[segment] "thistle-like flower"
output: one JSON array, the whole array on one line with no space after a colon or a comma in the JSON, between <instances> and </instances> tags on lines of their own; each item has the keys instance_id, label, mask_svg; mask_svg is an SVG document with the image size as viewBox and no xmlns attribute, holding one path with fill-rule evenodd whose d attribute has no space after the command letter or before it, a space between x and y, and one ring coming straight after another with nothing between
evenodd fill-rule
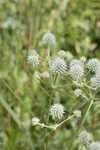
<instances>
[{"instance_id":1,"label":"thistle-like flower","mask_svg":"<svg viewBox=\"0 0 100 150\"><path fill-rule=\"evenodd\" d=\"M81 78L84 74L84 69L81 65L77 64L75 66L75 64L71 66L69 72L69 73L73 80L80 80Z\"/></svg>"},{"instance_id":2,"label":"thistle-like flower","mask_svg":"<svg viewBox=\"0 0 100 150\"><path fill-rule=\"evenodd\" d=\"M67 70L67 66L66 62L62 59L58 57L57 58L52 61L51 60L50 67L50 72L53 74L65 74Z\"/></svg>"},{"instance_id":3,"label":"thistle-like flower","mask_svg":"<svg viewBox=\"0 0 100 150\"><path fill-rule=\"evenodd\" d=\"M38 65L39 65L39 56L35 50L31 51L27 59L29 61L27 62L33 65L33 67L34 67Z\"/></svg>"},{"instance_id":4,"label":"thistle-like flower","mask_svg":"<svg viewBox=\"0 0 100 150\"><path fill-rule=\"evenodd\" d=\"M46 45L44 44L46 44L50 46L52 45L56 45L56 40L54 35L49 31L46 33L45 33L42 39L42 44Z\"/></svg>"},{"instance_id":5,"label":"thistle-like flower","mask_svg":"<svg viewBox=\"0 0 100 150\"><path fill-rule=\"evenodd\" d=\"M70 68L75 65L81 65L79 66L84 67L84 63L82 61L75 59L73 59L70 64Z\"/></svg>"},{"instance_id":6,"label":"thistle-like flower","mask_svg":"<svg viewBox=\"0 0 100 150\"><path fill-rule=\"evenodd\" d=\"M37 125L40 121L40 119L36 117L32 118L32 123L33 125Z\"/></svg>"},{"instance_id":7,"label":"thistle-like flower","mask_svg":"<svg viewBox=\"0 0 100 150\"><path fill-rule=\"evenodd\" d=\"M80 89L75 89L74 92L75 96L78 97L82 95L82 90Z\"/></svg>"},{"instance_id":8,"label":"thistle-like flower","mask_svg":"<svg viewBox=\"0 0 100 150\"><path fill-rule=\"evenodd\" d=\"M60 50L58 53L58 56L62 58L65 58L66 56L66 52L64 50Z\"/></svg>"},{"instance_id":9,"label":"thistle-like flower","mask_svg":"<svg viewBox=\"0 0 100 150\"><path fill-rule=\"evenodd\" d=\"M95 76L91 78L91 86L95 88L99 88L100 86L100 74L99 74L95 75Z\"/></svg>"},{"instance_id":10,"label":"thistle-like flower","mask_svg":"<svg viewBox=\"0 0 100 150\"><path fill-rule=\"evenodd\" d=\"M46 72L41 73L41 77L46 78L44 79L49 79L50 77L50 76L49 72L45 71Z\"/></svg>"},{"instance_id":11,"label":"thistle-like flower","mask_svg":"<svg viewBox=\"0 0 100 150\"><path fill-rule=\"evenodd\" d=\"M93 58L89 60L87 64L87 67L90 71L95 72L97 72L95 71L99 68L97 67L100 67L100 61L98 59L94 58Z\"/></svg>"},{"instance_id":12,"label":"thistle-like flower","mask_svg":"<svg viewBox=\"0 0 100 150\"><path fill-rule=\"evenodd\" d=\"M81 111L80 110L76 110L75 109L74 114L77 118L81 117Z\"/></svg>"},{"instance_id":13,"label":"thistle-like flower","mask_svg":"<svg viewBox=\"0 0 100 150\"><path fill-rule=\"evenodd\" d=\"M100 143L98 142L93 142L89 145L89 149L87 150L100 150Z\"/></svg>"},{"instance_id":14,"label":"thistle-like flower","mask_svg":"<svg viewBox=\"0 0 100 150\"><path fill-rule=\"evenodd\" d=\"M80 144L88 146L89 144L92 140L92 135L86 131L81 131L78 137L78 140Z\"/></svg>"},{"instance_id":15,"label":"thistle-like flower","mask_svg":"<svg viewBox=\"0 0 100 150\"><path fill-rule=\"evenodd\" d=\"M55 118L61 119L62 118L64 113L64 109L63 105L59 104L55 104L51 107L50 112L50 113L53 119L57 119Z\"/></svg>"}]
</instances>

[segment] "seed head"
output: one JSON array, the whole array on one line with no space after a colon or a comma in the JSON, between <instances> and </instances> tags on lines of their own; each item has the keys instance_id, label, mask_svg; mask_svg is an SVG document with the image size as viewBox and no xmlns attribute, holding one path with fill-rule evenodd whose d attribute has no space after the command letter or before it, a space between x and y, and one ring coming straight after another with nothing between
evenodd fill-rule
<instances>
[{"instance_id":1,"label":"seed head","mask_svg":"<svg viewBox=\"0 0 100 150\"><path fill-rule=\"evenodd\" d=\"M64 107L60 104L55 104L51 107L50 112L50 113L53 119L57 119L55 118L61 119L63 117L64 111Z\"/></svg>"},{"instance_id":2,"label":"seed head","mask_svg":"<svg viewBox=\"0 0 100 150\"><path fill-rule=\"evenodd\" d=\"M42 44L46 45L44 44L46 44L50 46L52 45L56 45L56 40L54 35L49 31L50 32L45 33L42 39Z\"/></svg>"},{"instance_id":3,"label":"seed head","mask_svg":"<svg viewBox=\"0 0 100 150\"><path fill-rule=\"evenodd\" d=\"M51 60L50 68L50 72L53 74L65 74L67 70L67 66L66 62L62 59L58 57L57 58L52 61Z\"/></svg>"}]
</instances>

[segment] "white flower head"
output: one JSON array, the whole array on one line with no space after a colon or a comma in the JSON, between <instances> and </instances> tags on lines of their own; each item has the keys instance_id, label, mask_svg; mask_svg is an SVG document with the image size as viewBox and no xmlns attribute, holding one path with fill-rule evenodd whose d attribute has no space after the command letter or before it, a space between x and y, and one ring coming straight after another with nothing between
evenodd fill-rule
<instances>
[{"instance_id":1,"label":"white flower head","mask_svg":"<svg viewBox=\"0 0 100 150\"><path fill-rule=\"evenodd\" d=\"M38 65L39 65L39 57L38 53L34 50L30 52L28 58L27 59L28 63L32 64L33 66L34 67Z\"/></svg>"},{"instance_id":2,"label":"white flower head","mask_svg":"<svg viewBox=\"0 0 100 150\"><path fill-rule=\"evenodd\" d=\"M51 106L50 113L53 119L57 119L55 118L61 119L62 118L64 113L64 109L63 105L59 104L55 104Z\"/></svg>"},{"instance_id":3,"label":"white flower head","mask_svg":"<svg viewBox=\"0 0 100 150\"><path fill-rule=\"evenodd\" d=\"M49 31L46 33L45 33L42 39L42 44L46 45L44 44L46 44L50 46L52 45L56 45L56 40L54 35Z\"/></svg>"},{"instance_id":4,"label":"white flower head","mask_svg":"<svg viewBox=\"0 0 100 150\"><path fill-rule=\"evenodd\" d=\"M33 118L32 119L32 124L35 125L39 124L40 120L39 118L35 117Z\"/></svg>"},{"instance_id":5,"label":"white flower head","mask_svg":"<svg viewBox=\"0 0 100 150\"><path fill-rule=\"evenodd\" d=\"M74 92L75 96L78 97L82 95L82 90L80 89L75 89Z\"/></svg>"},{"instance_id":6,"label":"white flower head","mask_svg":"<svg viewBox=\"0 0 100 150\"><path fill-rule=\"evenodd\" d=\"M80 110L76 110L75 109L74 114L77 118L81 117L81 111Z\"/></svg>"},{"instance_id":7,"label":"white flower head","mask_svg":"<svg viewBox=\"0 0 100 150\"><path fill-rule=\"evenodd\" d=\"M89 149L87 150L100 150L100 143L98 142L93 142L89 145Z\"/></svg>"},{"instance_id":8,"label":"white flower head","mask_svg":"<svg viewBox=\"0 0 100 150\"><path fill-rule=\"evenodd\" d=\"M90 71L95 72L97 72L95 71L99 68L97 67L100 67L100 61L98 59L94 58L91 59L90 58L87 64L87 67Z\"/></svg>"},{"instance_id":9,"label":"white flower head","mask_svg":"<svg viewBox=\"0 0 100 150\"><path fill-rule=\"evenodd\" d=\"M67 70L67 65L65 61L63 61L65 60L58 57L57 58L52 61L51 60L50 67L50 72L53 74L65 74Z\"/></svg>"},{"instance_id":10,"label":"white flower head","mask_svg":"<svg viewBox=\"0 0 100 150\"><path fill-rule=\"evenodd\" d=\"M78 140L80 144L87 145L92 141L92 135L86 131L81 131L79 135L78 136Z\"/></svg>"},{"instance_id":11,"label":"white flower head","mask_svg":"<svg viewBox=\"0 0 100 150\"><path fill-rule=\"evenodd\" d=\"M99 88L100 86L100 75L99 74L95 75L95 76L91 78L91 86L95 88Z\"/></svg>"},{"instance_id":12,"label":"white flower head","mask_svg":"<svg viewBox=\"0 0 100 150\"><path fill-rule=\"evenodd\" d=\"M73 80L77 80L76 81L81 79L81 78L84 74L84 69L81 65L77 64L72 66L71 65L69 72L69 73Z\"/></svg>"},{"instance_id":13,"label":"white flower head","mask_svg":"<svg viewBox=\"0 0 100 150\"><path fill-rule=\"evenodd\" d=\"M79 60L75 59L73 59L70 64L70 68L71 67L75 65L81 65L79 66L84 67L84 63Z\"/></svg>"},{"instance_id":14,"label":"white flower head","mask_svg":"<svg viewBox=\"0 0 100 150\"><path fill-rule=\"evenodd\" d=\"M66 52L64 50L60 50L58 53L58 56L62 58L65 58L66 56Z\"/></svg>"},{"instance_id":15,"label":"white flower head","mask_svg":"<svg viewBox=\"0 0 100 150\"><path fill-rule=\"evenodd\" d=\"M45 71L46 72L41 73L41 77L46 78L50 78L50 76L49 72Z\"/></svg>"}]
</instances>

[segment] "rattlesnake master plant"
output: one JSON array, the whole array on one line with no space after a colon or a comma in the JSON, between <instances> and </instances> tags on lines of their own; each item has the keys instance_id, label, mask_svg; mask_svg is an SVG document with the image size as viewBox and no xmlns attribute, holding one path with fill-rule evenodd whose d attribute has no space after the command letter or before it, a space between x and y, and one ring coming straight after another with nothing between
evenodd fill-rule
<instances>
[{"instance_id":1,"label":"rattlesnake master plant","mask_svg":"<svg viewBox=\"0 0 100 150\"><path fill-rule=\"evenodd\" d=\"M92 106L97 99L97 95L100 87L100 63L98 59L97 58L93 58L88 60L85 56L83 56L79 59L73 59L72 55L71 55L66 52L62 50L61 50L56 53L57 54L54 53L45 58L44 62L41 61L43 67L41 67L39 63L39 58L41 58L37 53L33 51L32 55L29 55L32 57L28 57L28 61L35 66L39 65L39 67L34 68L35 72L34 74L34 78L43 82L43 81L48 79L49 81L50 86L54 91L56 94L56 89L59 89L59 86L62 91L64 91L64 87L62 84L63 81L68 86L72 88L73 92L72 92L75 99L84 99L84 101L80 101L76 102L79 103L81 107L78 107L79 105L66 114L67 109L70 109L65 106L64 107L64 103L62 103L60 99L58 100L57 97L49 100L47 110L48 108L47 119L48 117L48 122L44 121L47 123L41 123L39 118L36 117L32 119L32 123L33 125L37 125L43 128L47 128L50 129L55 130L63 124L69 120L74 119L72 118L76 119L76 121L80 120L79 127L80 125L79 130L77 126L77 131L79 131L75 134L78 136L78 140L81 145L87 150L88 146L90 146L88 150L96 150L91 148L94 144L91 147L92 138L91 134L86 131L79 132L80 130L84 125L84 124L88 117L88 114ZM51 33L49 32L44 35L42 40L43 44L49 45L48 46L50 51L52 50L52 46L50 45L55 45L56 41L55 36ZM83 107L83 103L87 106L88 103L88 107ZM71 96L68 92L70 92L71 91L66 91L66 95L67 93ZM55 119L55 123L52 124L52 123ZM70 99L69 99L65 101L70 101ZM56 103L57 100L59 103ZM47 93L46 90L45 93ZM79 133L79 134L79 135L76 134ZM80 109L83 108L82 110Z\"/></svg>"}]
</instances>

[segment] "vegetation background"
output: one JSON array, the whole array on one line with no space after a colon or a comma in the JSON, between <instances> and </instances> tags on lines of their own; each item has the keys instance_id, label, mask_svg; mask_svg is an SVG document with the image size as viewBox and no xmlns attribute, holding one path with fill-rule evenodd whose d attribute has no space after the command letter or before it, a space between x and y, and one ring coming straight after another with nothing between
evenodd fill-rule
<instances>
[{"instance_id":1,"label":"vegetation background","mask_svg":"<svg viewBox=\"0 0 100 150\"><path fill-rule=\"evenodd\" d=\"M60 101L65 107L67 111L66 114L71 111L73 107L78 101L74 96L73 92L69 86L65 86L65 92L59 90L61 89L52 89L50 85L49 81L45 80L38 82L33 80L34 68L30 67L27 63L27 57L29 49L32 48L36 50L41 55L43 60L47 57L44 55L45 47L41 46L41 41L43 34L49 30L56 36L57 42L57 46L56 51L62 50L68 51L72 53L73 57L78 58L83 55L89 58L96 57L100 59L100 4L99 0L96 1L92 0L0 0L0 150L40 150L44 149L44 144L47 139L48 141L48 150L76 150L78 149L75 143L74 134L76 126L75 120L69 122L52 134L47 138L46 135L46 129L42 129L39 127L32 127L31 122L32 117L36 116L40 118L42 122L46 122L48 102L48 99L52 99L52 103ZM84 127L93 134L95 140L100 141L100 103L92 108ZM46 72L46 68L41 68L45 70Z\"/></svg>"}]
</instances>

